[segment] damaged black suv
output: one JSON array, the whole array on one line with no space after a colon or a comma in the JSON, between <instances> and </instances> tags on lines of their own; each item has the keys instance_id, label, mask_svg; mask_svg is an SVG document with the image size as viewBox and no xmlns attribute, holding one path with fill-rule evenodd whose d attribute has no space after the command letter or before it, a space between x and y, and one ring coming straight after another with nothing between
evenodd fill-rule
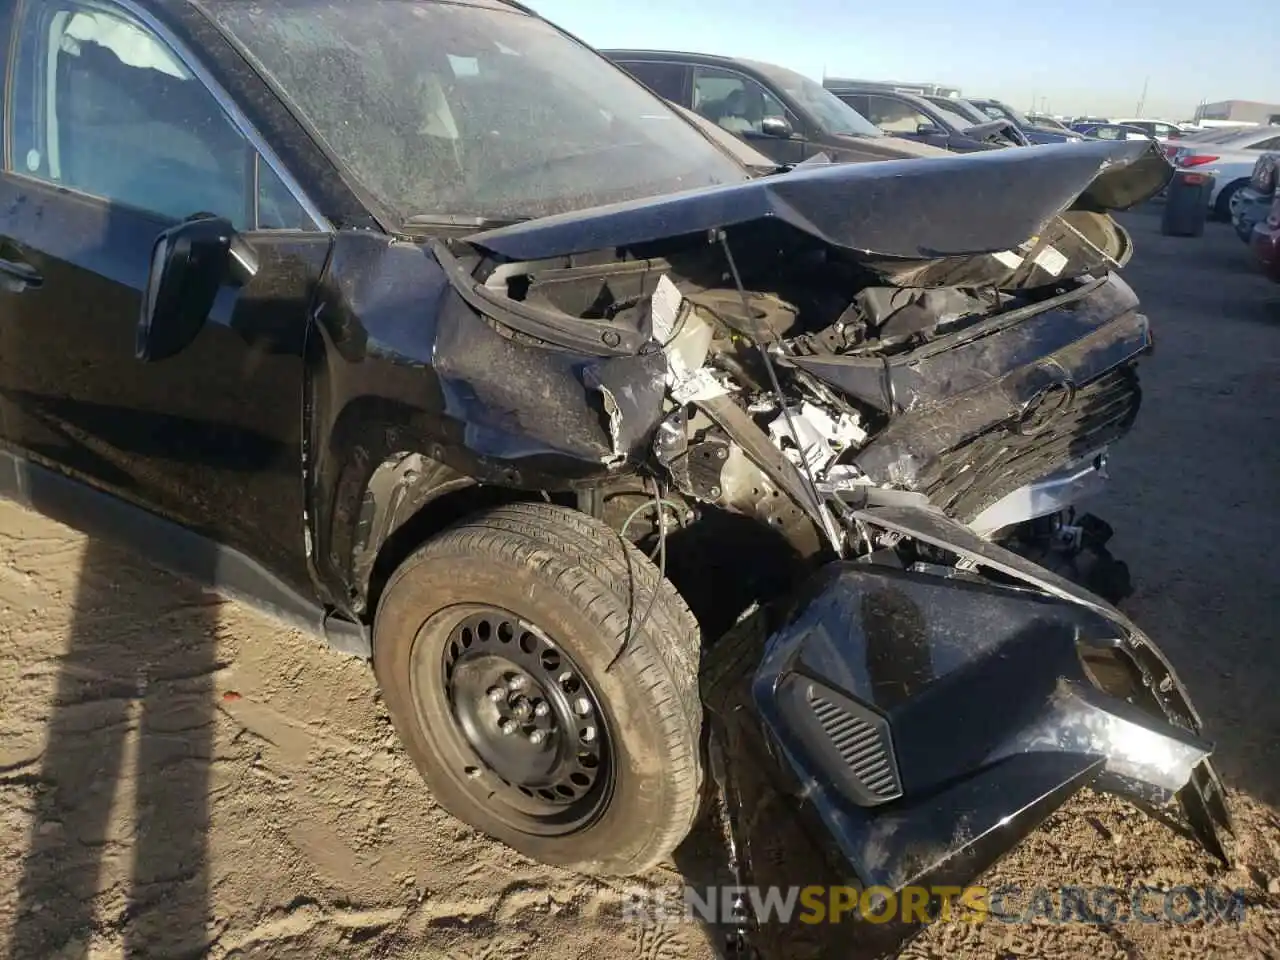
<instances>
[{"instance_id":1,"label":"damaged black suv","mask_svg":"<svg viewBox=\"0 0 1280 960\"><path fill-rule=\"evenodd\" d=\"M1071 511L1139 409L1135 360L1151 345L1148 323L1116 269L1129 257L1130 239L1108 214L1159 191L1170 168L1146 143L1100 143L951 157L749 171L702 130L604 59L520 6L497 0L3 0L7 55L0 305L0 484L11 497L92 531L133 541L152 557L317 630L339 648L370 658L398 731L436 798L454 814L537 859L586 871L634 873L671 854L713 795L727 812L745 882L955 883L976 875L1086 783L1156 803L1178 799L1193 831L1220 856L1229 820L1198 719L1171 667L1139 628L1103 600L1027 558L1088 539Z\"/></svg>"}]
</instances>

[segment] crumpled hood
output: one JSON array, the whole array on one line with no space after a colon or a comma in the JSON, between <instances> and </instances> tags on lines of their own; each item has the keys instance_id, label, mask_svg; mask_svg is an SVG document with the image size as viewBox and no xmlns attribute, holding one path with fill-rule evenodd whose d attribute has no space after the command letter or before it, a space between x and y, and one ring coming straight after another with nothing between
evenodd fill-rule
<instances>
[{"instance_id":1,"label":"crumpled hood","mask_svg":"<svg viewBox=\"0 0 1280 960\"><path fill-rule=\"evenodd\" d=\"M864 163L803 165L788 172L736 183L591 208L481 232L468 238L472 245L513 260L531 260L624 246L775 218L836 247L872 257L911 259L950 257L1006 250L1041 232L1057 215L1074 206L1092 210L1128 208L1156 194L1172 177L1172 168L1156 145L1147 141L1093 141L999 150L973 154Z\"/></svg>"}]
</instances>

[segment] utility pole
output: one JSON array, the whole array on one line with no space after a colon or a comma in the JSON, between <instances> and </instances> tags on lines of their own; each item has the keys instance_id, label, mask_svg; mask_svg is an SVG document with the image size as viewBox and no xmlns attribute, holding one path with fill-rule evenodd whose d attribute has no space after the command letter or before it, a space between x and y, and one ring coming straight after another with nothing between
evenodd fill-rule
<instances>
[{"instance_id":1,"label":"utility pole","mask_svg":"<svg viewBox=\"0 0 1280 960\"><path fill-rule=\"evenodd\" d=\"M1147 76L1144 80L1141 96L1137 104L1136 115L1138 118L1142 118L1148 90L1149 76Z\"/></svg>"}]
</instances>

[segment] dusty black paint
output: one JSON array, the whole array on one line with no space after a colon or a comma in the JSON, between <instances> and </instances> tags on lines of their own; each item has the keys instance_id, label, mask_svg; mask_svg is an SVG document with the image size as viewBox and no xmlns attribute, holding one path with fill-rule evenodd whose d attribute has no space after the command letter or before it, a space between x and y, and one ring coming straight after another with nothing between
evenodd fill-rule
<instances>
[{"instance_id":1,"label":"dusty black paint","mask_svg":"<svg viewBox=\"0 0 1280 960\"><path fill-rule=\"evenodd\" d=\"M1059 214L1076 204L1086 209L1123 209L1150 196L1165 184L1173 171L1161 153L1147 142L1097 142L991 151L980 155L885 161L880 163L803 165L787 174L554 216L487 231L471 238L476 245L513 259L527 260L637 243L769 219L781 220L799 231L872 260L936 258L1008 250L1040 232Z\"/></svg>"},{"instance_id":2,"label":"dusty black paint","mask_svg":"<svg viewBox=\"0 0 1280 960\"><path fill-rule=\"evenodd\" d=\"M245 233L261 264L249 285L224 291L190 348L164 362L139 364L132 350L152 242L168 221L6 172L0 182L0 233L6 257L41 277L0 292L0 438L10 451L0 483L24 502L119 533L130 506L149 518L139 542L153 544L160 526L223 548L197 554L186 567L213 581L270 581L277 607L308 623L342 616L349 648L367 655L372 596L391 561L464 508L509 497L547 496L616 516L600 495L604 486L640 499L664 405L664 356L643 316L555 310L549 289L524 301L484 282L509 259L539 259L566 281L605 264L646 295L658 270L649 243L696 261L713 233L729 228L746 262L780 237L770 256L819 253L823 265L919 282L972 269L976 257L1018 246L1069 207L1123 206L1160 187L1169 171L1159 155L1126 143L996 152L982 157L848 166L816 165L746 183L554 217L469 238L393 236L246 61L180 0L155 0L152 8L195 50L330 221L314 231ZM808 884L825 875L899 884L940 863L931 880L965 882L1100 770L1098 757L1085 751L1002 750L1045 705L1046 694L1067 680L1083 687L1072 638L1112 639L1150 690L1150 706L1181 728L1163 736L1192 741L1200 723L1159 650L1115 610L978 539L941 513L879 509L852 518L1018 578L1067 605L1019 593L1008 606L1045 617L1010 615L1004 644L985 649L970 586L912 573L911 588L930 593L916 635L904 614L875 634L876 611L852 603L896 576L872 565L827 565L764 647L717 646L724 681L706 692L713 711L735 690L744 698L717 713L733 780L724 789L768 834L744 837L749 862L784 871L794 861L766 849L781 840L788 856L812 852L797 826L803 821L827 833L822 867L786 880ZM1123 254L1127 240L1104 232L1063 281L1077 296L1039 302L1028 316L1009 312L886 361L869 387L858 359L807 362L811 373L873 403L882 388L888 424L858 456L867 473L903 488L952 483L956 470L929 475L947 454L1001 426L1024 438L1045 436L1032 402L1063 386L1045 375L1050 367L1071 379L1070 393L1116 388L1130 402L1128 363L1150 340L1124 284L1075 279ZM717 561L745 539L722 521L750 524L788 563L753 582L782 584L806 562L825 559L817 534L832 522L804 477L733 398L690 403L721 432L708 446L735 452L779 489L767 493L748 478L738 500L706 507ZM801 756L803 724L778 691L806 661L808 672L885 713L896 738L904 799L871 815ZM1181 799L1203 842L1212 849L1226 820L1215 778L1205 766ZM947 641L960 660L939 700L929 688L944 643L924 627L969 622ZM933 732L969 711L954 751L938 751ZM73 489L109 495L111 507L76 513ZM947 490L955 515L980 506L972 489ZM761 802L785 802L788 816L760 818ZM1024 275L1009 295L1025 296L1041 282ZM877 640L857 651L852 623ZM979 674L972 685L953 682L961 667ZM697 481L712 499L719 473ZM982 471L1016 468L984 456ZM171 538L166 558L193 541Z\"/></svg>"},{"instance_id":3,"label":"dusty black paint","mask_svg":"<svg viewBox=\"0 0 1280 960\"><path fill-rule=\"evenodd\" d=\"M1082 750L1068 738L1025 738L1053 709L1083 715L1098 711L1151 728L1151 736L1195 756L1209 750L1179 678L1146 637L1117 610L937 516L910 510L878 509L860 514L871 525L913 535L985 563L1054 596L857 564L829 564L787 603L737 626L705 663L702 684L726 768L722 778L741 859L739 882L787 887L820 883L856 887L969 884L1071 796L1088 784L1144 801L1161 793L1146 784L1108 773L1109 750L1102 742ZM801 693L810 692L874 705L887 722L906 797L881 804L846 786L830 768L832 747ZM765 958L861 958L891 954L921 928L899 922L864 924L851 914L841 923L767 923L748 929L749 939ZM1230 822L1213 768L1202 759L1179 797L1205 848L1217 854ZM1135 711L1127 684L1100 689L1084 670L1079 650L1095 652L1138 680L1134 687L1162 692Z\"/></svg>"}]
</instances>

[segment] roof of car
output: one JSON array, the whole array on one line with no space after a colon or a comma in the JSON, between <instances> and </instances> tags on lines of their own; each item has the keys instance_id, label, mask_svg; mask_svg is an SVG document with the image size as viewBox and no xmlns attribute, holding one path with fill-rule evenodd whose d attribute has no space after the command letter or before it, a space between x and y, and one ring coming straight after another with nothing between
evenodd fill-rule
<instances>
[{"instance_id":1,"label":"roof of car","mask_svg":"<svg viewBox=\"0 0 1280 960\"><path fill-rule=\"evenodd\" d=\"M850 83L834 84L826 88L838 96L844 94L860 94L897 97L923 105L933 105L928 97L914 93L901 91L879 86Z\"/></svg>"},{"instance_id":2,"label":"roof of car","mask_svg":"<svg viewBox=\"0 0 1280 960\"><path fill-rule=\"evenodd\" d=\"M1110 122L1079 124L1076 125L1076 131L1088 135L1091 131L1103 128L1118 128L1142 134L1144 136L1148 136L1147 132L1141 128L1132 125L1108 121Z\"/></svg>"},{"instance_id":3,"label":"roof of car","mask_svg":"<svg viewBox=\"0 0 1280 960\"><path fill-rule=\"evenodd\" d=\"M1236 145L1248 146L1256 142L1280 135L1280 126L1260 126L1240 128L1221 128L1204 132L1208 134L1185 139L1180 142L1193 149L1200 146L1219 149Z\"/></svg>"},{"instance_id":4,"label":"roof of car","mask_svg":"<svg viewBox=\"0 0 1280 960\"><path fill-rule=\"evenodd\" d=\"M604 48L598 51L611 59L644 59L658 60L677 59L682 61L743 66L752 66L754 62L750 60L720 55L673 50Z\"/></svg>"}]
</instances>

